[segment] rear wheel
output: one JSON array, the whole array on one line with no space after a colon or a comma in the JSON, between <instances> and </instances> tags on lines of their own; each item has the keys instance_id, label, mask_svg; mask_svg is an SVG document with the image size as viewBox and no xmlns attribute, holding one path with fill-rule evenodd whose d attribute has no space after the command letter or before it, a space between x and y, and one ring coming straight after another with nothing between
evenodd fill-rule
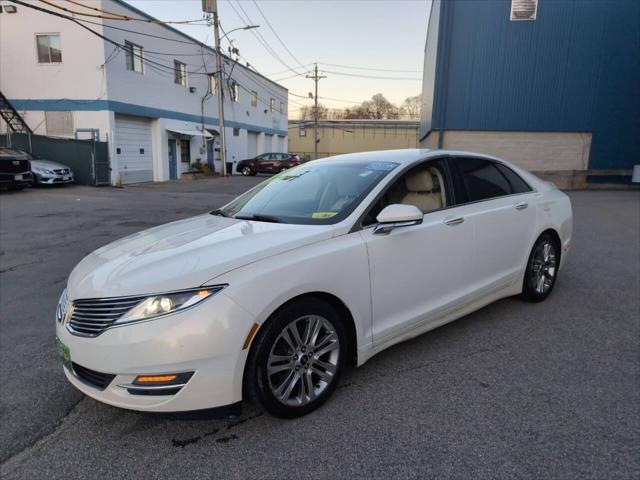
<instances>
[{"instance_id":1,"label":"rear wheel","mask_svg":"<svg viewBox=\"0 0 640 480\"><path fill-rule=\"evenodd\" d=\"M539 237L534 245L529 258L523 284L523 298L532 302L539 302L545 300L549 295L553 289L557 278L559 259L559 246L556 240L550 234L546 233Z\"/></svg>"},{"instance_id":2,"label":"rear wheel","mask_svg":"<svg viewBox=\"0 0 640 480\"><path fill-rule=\"evenodd\" d=\"M242 175L246 176L250 176L254 174L251 168L247 166L244 166L241 171Z\"/></svg>"},{"instance_id":3,"label":"rear wheel","mask_svg":"<svg viewBox=\"0 0 640 480\"><path fill-rule=\"evenodd\" d=\"M275 314L261 329L255 339L249 357L245 374L245 389L250 399L258 406L272 415L283 418L292 418L304 415L314 410L324 403L336 387L344 362L346 346L346 332L338 314L331 306L315 298L304 298L288 304Z\"/></svg>"}]
</instances>

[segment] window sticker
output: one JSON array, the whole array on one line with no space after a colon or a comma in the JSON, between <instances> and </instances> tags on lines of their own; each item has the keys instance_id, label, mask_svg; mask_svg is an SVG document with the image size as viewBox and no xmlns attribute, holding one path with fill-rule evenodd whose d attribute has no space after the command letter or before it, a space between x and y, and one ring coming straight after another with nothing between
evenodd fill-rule
<instances>
[{"instance_id":1,"label":"window sticker","mask_svg":"<svg viewBox=\"0 0 640 480\"><path fill-rule=\"evenodd\" d=\"M372 162L368 164L367 164L365 168L369 170L380 171L390 171L394 169L398 165L397 163L389 162Z\"/></svg>"},{"instance_id":2,"label":"window sticker","mask_svg":"<svg viewBox=\"0 0 640 480\"><path fill-rule=\"evenodd\" d=\"M316 219L326 219L331 218L336 215L337 215L338 212L313 212L311 218Z\"/></svg>"}]
</instances>

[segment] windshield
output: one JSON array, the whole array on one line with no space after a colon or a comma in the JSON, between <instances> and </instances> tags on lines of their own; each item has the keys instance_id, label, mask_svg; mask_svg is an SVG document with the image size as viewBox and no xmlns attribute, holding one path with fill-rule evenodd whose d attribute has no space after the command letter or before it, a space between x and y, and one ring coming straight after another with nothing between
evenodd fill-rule
<instances>
[{"instance_id":1,"label":"windshield","mask_svg":"<svg viewBox=\"0 0 640 480\"><path fill-rule=\"evenodd\" d=\"M331 224L339 222L348 216L369 192L391 171L397 167L398 163L386 162L352 162L346 161L342 163L310 162L285 171L268 179L213 213L238 218L281 223L310 224Z\"/></svg>"}]
</instances>

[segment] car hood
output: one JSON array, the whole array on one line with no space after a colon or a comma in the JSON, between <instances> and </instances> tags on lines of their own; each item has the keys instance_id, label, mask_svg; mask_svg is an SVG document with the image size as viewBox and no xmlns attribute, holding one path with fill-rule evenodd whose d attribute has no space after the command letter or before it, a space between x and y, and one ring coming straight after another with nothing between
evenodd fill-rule
<instances>
[{"instance_id":1,"label":"car hood","mask_svg":"<svg viewBox=\"0 0 640 480\"><path fill-rule=\"evenodd\" d=\"M32 168L37 167L49 169L58 169L71 168L67 166L56 162L54 162L47 160L42 160L38 159L40 160L31 160L31 162Z\"/></svg>"},{"instance_id":2,"label":"car hood","mask_svg":"<svg viewBox=\"0 0 640 480\"><path fill-rule=\"evenodd\" d=\"M241 220L206 214L145 230L108 244L85 257L73 270L68 280L68 292L70 299L108 297L157 293L197 287L226 272L277 254L329 238L333 235L333 228L328 226L279 224Z\"/></svg>"}]
</instances>

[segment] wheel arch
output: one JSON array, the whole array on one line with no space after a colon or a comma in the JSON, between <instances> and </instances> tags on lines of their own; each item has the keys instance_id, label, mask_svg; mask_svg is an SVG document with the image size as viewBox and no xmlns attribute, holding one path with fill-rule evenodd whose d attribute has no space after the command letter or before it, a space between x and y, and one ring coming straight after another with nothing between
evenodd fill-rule
<instances>
[{"instance_id":1,"label":"wheel arch","mask_svg":"<svg viewBox=\"0 0 640 480\"><path fill-rule=\"evenodd\" d=\"M559 265L562 257L562 241L560 236L557 230L551 227L547 228L539 233L534 242L533 245L535 245L540 237L546 234L550 235L554 240L556 244L558 253L558 263Z\"/></svg>"},{"instance_id":2,"label":"wheel arch","mask_svg":"<svg viewBox=\"0 0 640 480\"><path fill-rule=\"evenodd\" d=\"M322 291L312 291L303 293L290 298L273 310L259 326L251 339L248 347L249 353L252 351L255 339L259 333L272 318L281 310L291 303L298 300L309 297L318 299L332 306L339 314L342 319L347 332L348 340L347 350L348 356L347 361L352 365L357 365L357 336L354 317L351 311L343 301L334 294Z\"/></svg>"}]
</instances>

